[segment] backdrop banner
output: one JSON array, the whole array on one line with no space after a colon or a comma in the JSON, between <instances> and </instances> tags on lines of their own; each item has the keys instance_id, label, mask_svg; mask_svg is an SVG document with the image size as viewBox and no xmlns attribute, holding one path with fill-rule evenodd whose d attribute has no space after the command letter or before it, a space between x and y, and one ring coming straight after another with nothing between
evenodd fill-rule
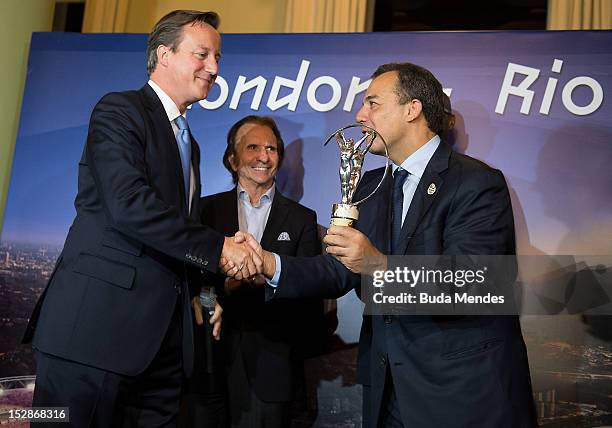
<instances>
[{"instance_id":1,"label":"backdrop banner","mask_svg":"<svg viewBox=\"0 0 612 428\"><path fill-rule=\"evenodd\" d=\"M539 262L519 271L523 283L558 275L588 277L591 285L611 280L612 257L612 31L527 32L501 32L224 35L220 74L208 99L192 106L188 114L190 127L201 148L203 194L211 194L232 188L231 178L221 162L229 126L247 114L271 115L278 123L286 145L285 160L277 180L278 189L287 196L317 211L319 224L328 226L332 204L340 200L337 146L322 147L327 136L336 129L353 122L372 73L380 63L409 61L426 67L438 77L450 97L456 120L455 130L443 137L457 149L502 170L510 187L517 232L517 254L536 257ZM94 104L107 92L136 89L146 84L146 35L108 34L35 33L32 38L25 91L0 244L0 405L26 405L35 368L30 347L18 345L29 315L52 270L75 212L73 205L77 184L77 167L86 137L89 117ZM528 348L538 415L543 426L612 426L612 320L611 316L573 313L561 295L549 316L523 315L522 326ZM360 387L354 382L355 358L363 305L352 292L337 302L339 324L327 354L307 361L310 412L303 418L320 426L357 426L361 419ZM383 165L381 158L369 157L364 170Z\"/></svg>"}]
</instances>

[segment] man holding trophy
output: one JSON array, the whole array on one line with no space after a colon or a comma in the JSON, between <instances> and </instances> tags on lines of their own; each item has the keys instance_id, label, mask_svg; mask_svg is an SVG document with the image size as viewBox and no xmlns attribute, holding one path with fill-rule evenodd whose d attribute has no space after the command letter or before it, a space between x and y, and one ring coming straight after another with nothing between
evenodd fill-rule
<instances>
[{"instance_id":1,"label":"man holding trophy","mask_svg":"<svg viewBox=\"0 0 612 428\"><path fill-rule=\"evenodd\" d=\"M442 85L428 70L410 63L383 64L376 70L356 117L365 131L374 130L381 138L365 138L370 152L388 156L394 165L366 172L360 181L354 178L355 160L361 142L344 141L341 133L336 135L341 151L341 178L344 195L353 191L359 210L347 199L333 206L332 224L325 239L328 254L309 258L280 256L262 250L250 235L240 235L264 258L264 275L269 278L268 299L281 299L316 297L337 298L355 289L361 293L361 273L387 268L387 255L511 255L515 253L514 222L508 189L502 173L477 160L454 152L440 139L444 118ZM357 371L357 381L363 385L363 427L536 427L526 350L517 316L448 316L364 315L360 338Z\"/></svg>"}]
</instances>

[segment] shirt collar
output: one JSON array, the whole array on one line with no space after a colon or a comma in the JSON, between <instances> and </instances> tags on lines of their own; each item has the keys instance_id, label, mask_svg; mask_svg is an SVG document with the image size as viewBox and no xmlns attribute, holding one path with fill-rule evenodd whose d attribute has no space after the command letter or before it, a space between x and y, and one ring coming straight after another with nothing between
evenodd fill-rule
<instances>
[{"instance_id":1,"label":"shirt collar","mask_svg":"<svg viewBox=\"0 0 612 428\"><path fill-rule=\"evenodd\" d=\"M169 121L172 122L180 115L181 115L179 109L169 95L166 94L153 80L149 80L148 83L155 92L161 101Z\"/></svg>"},{"instance_id":2,"label":"shirt collar","mask_svg":"<svg viewBox=\"0 0 612 428\"><path fill-rule=\"evenodd\" d=\"M251 205L254 207L258 207L272 201L274 197L275 193L275 185L273 184L261 197L258 203ZM239 183L237 184L238 198L241 200L246 201L250 203L249 196L246 190Z\"/></svg>"},{"instance_id":3,"label":"shirt collar","mask_svg":"<svg viewBox=\"0 0 612 428\"><path fill-rule=\"evenodd\" d=\"M400 167L416 177L421 178L430 160L437 149L441 141L440 136L436 135L404 160L400 166ZM392 163L392 172L394 174L398 167L398 166Z\"/></svg>"}]
</instances>

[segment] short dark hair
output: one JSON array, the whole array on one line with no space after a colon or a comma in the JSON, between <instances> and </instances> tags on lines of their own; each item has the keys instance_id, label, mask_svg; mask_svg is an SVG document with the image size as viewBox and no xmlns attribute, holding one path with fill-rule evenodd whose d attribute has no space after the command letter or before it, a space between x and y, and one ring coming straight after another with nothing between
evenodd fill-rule
<instances>
[{"instance_id":1,"label":"short dark hair","mask_svg":"<svg viewBox=\"0 0 612 428\"><path fill-rule=\"evenodd\" d=\"M274 133L277 143L277 151L279 159L278 170L281 167L284 156L284 143L277 125L272 117L266 116L249 115L241 119L232 126L229 131L227 137L227 145L223 157L223 164L231 174L234 183L238 183L238 174L233 170L228 158L232 155L236 156L235 148L237 143L236 138L238 132L243 125L250 124L255 124L268 127Z\"/></svg>"},{"instance_id":2,"label":"short dark hair","mask_svg":"<svg viewBox=\"0 0 612 428\"><path fill-rule=\"evenodd\" d=\"M206 24L211 26L215 29L218 28L220 21L219 15L215 12L210 11L206 12L191 10L176 10L167 14L159 20L149 34L147 45L147 71L149 75L154 71L157 65L157 48L161 45L168 46L174 53L182 41L183 31L183 27L187 25L197 25Z\"/></svg>"},{"instance_id":3,"label":"short dark hair","mask_svg":"<svg viewBox=\"0 0 612 428\"><path fill-rule=\"evenodd\" d=\"M416 99L420 101L422 105L422 111L430 130L438 134L442 132L444 128L443 92L441 84L431 72L420 66L408 62L404 63L390 63L379 66L372 76L373 79L385 73L394 71L398 73L398 80L395 90L400 104L405 104L412 100Z\"/></svg>"}]
</instances>

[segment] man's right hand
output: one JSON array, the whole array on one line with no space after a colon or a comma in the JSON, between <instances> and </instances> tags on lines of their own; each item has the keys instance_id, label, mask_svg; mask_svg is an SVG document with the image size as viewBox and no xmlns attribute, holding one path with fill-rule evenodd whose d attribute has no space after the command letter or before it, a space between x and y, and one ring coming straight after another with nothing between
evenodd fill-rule
<instances>
[{"instance_id":1,"label":"man's right hand","mask_svg":"<svg viewBox=\"0 0 612 428\"><path fill-rule=\"evenodd\" d=\"M245 239L237 240L232 237L225 237L225 239L220 259L219 266L224 274L239 280L250 278L263 271L263 261L260 254L254 250L253 246L246 244Z\"/></svg>"},{"instance_id":2,"label":"man's right hand","mask_svg":"<svg viewBox=\"0 0 612 428\"><path fill-rule=\"evenodd\" d=\"M250 234L238 231L235 236L235 243L244 243L248 245L259 257L262 261L262 271L258 272L262 274L269 279L273 278L276 268L276 260L273 254L263 249L254 237Z\"/></svg>"}]
</instances>

